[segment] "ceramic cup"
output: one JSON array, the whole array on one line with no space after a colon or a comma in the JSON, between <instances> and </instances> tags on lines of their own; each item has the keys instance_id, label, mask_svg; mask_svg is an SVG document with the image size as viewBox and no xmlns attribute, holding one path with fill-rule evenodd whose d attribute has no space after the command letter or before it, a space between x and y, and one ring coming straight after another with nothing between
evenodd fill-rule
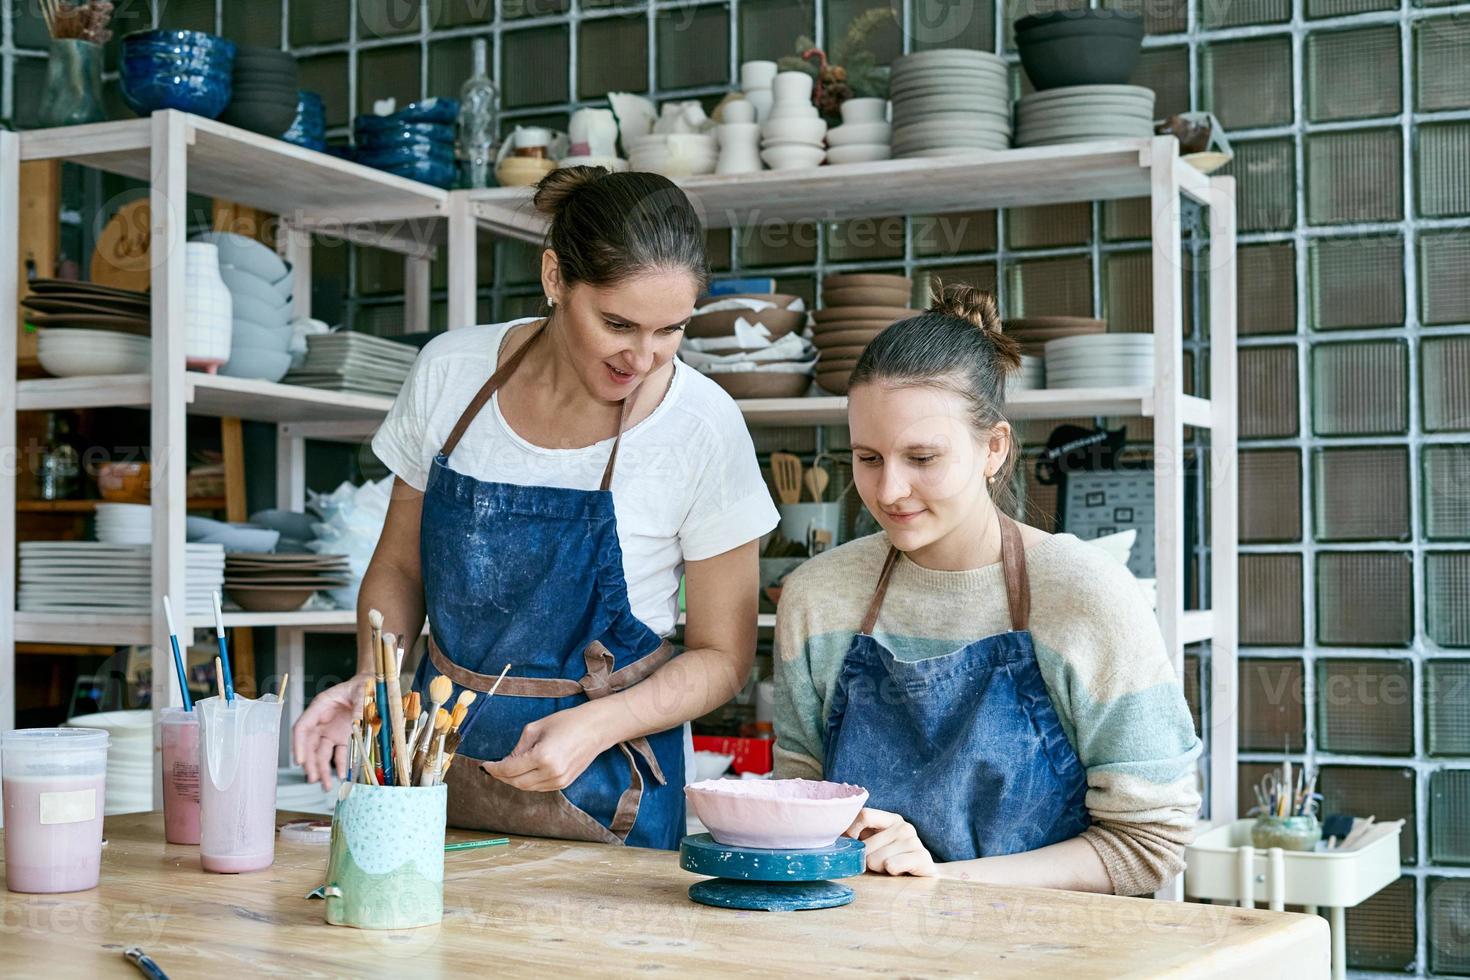
<instances>
[{"instance_id":1,"label":"ceramic cup","mask_svg":"<svg viewBox=\"0 0 1470 980\"><path fill-rule=\"evenodd\" d=\"M527 147L516 147L513 151L512 155L518 157L544 159L547 157L547 146L529 146Z\"/></svg>"},{"instance_id":2,"label":"ceramic cup","mask_svg":"<svg viewBox=\"0 0 1470 980\"><path fill-rule=\"evenodd\" d=\"M369 929L407 929L438 924L442 918L447 786L419 787L380 786L348 782L334 809L326 883L311 896L325 898L325 920L330 924Z\"/></svg>"},{"instance_id":3,"label":"ceramic cup","mask_svg":"<svg viewBox=\"0 0 1470 980\"><path fill-rule=\"evenodd\" d=\"M795 102L810 101L813 85L813 78L804 72L796 71L783 71L776 75L772 87L777 104L788 101Z\"/></svg>"},{"instance_id":4,"label":"ceramic cup","mask_svg":"<svg viewBox=\"0 0 1470 980\"><path fill-rule=\"evenodd\" d=\"M771 88L778 71L777 62L765 60L754 60L742 63L740 70L741 86L742 90L747 92L757 89L767 89Z\"/></svg>"},{"instance_id":5,"label":"ceramic cup","mask_svg":"<svg viewBox=\"0 0 1470 980\"><path fill-rule=\"evenodd\" d=\"M756 113L754 104L746 99L734 99L725 103L721 113L724 124L745 124L755 122Z\"/></svg>"},{"instance_id":6,"label":"ceramic cup","mask_svg":"<svg viewBox=\"0 0 1470 980\"><path fill-rule=\"evenodd\" d=\"M850 98L841 103L840 110L842 121L847 124L856 124L886 121L887 102L883 98L864 98Z\"/></svg>"},{"instance_id":7,"label":"ceramic cup","mask_svg":"<svg viewBox=\"0 0 1470 980\"><path fill-rule=\"evenodd\" d=\"M582 108L573 113L568 124L568 134L574 154L597 156L614 156L618 131L616 118L610 109Z\"/></svg>"},{"instance_id":8,"label":"ceramic cup","mask_svg":"<svg viewBox=\"0 0 1470 980\"><path fill-rule=\"evenodd\" d=\"M523 127L517 126L514 132L514 147L518 150L528 148L542 148L544 157L544 152L551 142L551 133L549 129L542 127Z\"/></svg>"}]
</instances>

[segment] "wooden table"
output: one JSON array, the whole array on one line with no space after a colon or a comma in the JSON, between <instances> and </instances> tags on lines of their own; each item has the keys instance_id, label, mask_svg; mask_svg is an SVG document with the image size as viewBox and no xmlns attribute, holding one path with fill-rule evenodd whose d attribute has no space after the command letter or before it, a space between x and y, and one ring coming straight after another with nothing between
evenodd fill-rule
<instances>
[{"instance_id":1,"label":"wooden table","mask_svg":"<svg viewBox=\"0 0 1470 980\"><path fill-rule=\"evenodd\" d=\"M140 977L120 954L127 946L140 945L172 978L289 975L300 978L349 976L620 975L665 971L678 976L812 974L1096 978L1162 976L1311 979L1328 975L1328 929L1322 919L1305 915L1029 889L1005 889L946 880L866 876L849 880L858 898L845 908L791 913L734 912L695 905L685 893L694 880L669 852L516 837L509 846L446 854L445 920L435 927L386 934L327 926L322 903L304 898L323 878L327 848L278 842L274 867L233 877L199 871L196 848L163 844L161 813L108 818L101 885L93 891L52 896L5 893L0 912L0 968L6 977ZM490 836L450 830L451 841Z\"/></svg>"}]
</instances>

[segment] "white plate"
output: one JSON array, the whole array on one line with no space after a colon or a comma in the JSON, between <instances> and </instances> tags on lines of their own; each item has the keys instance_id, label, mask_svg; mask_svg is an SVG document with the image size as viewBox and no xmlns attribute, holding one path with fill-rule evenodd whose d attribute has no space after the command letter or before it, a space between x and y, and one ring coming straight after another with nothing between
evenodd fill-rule
<instances>
[{"instance_id":1,"label":"white plate","mask_svg":"<svg viewBox=\"0 0 1470 980\"><path fill-rule=\"evenodd\" d=\"M827 132L827 144L832 147L869 144L882 144L886 145L891 135L891 124L886 121L860 124L848 124L834 127Z\"/></svg>"},{"instance_id":2,"label":"white plate","mask_svg":"<svg viewBox=\"0 0 1470 980\"><path fill-rule=\"evenodd\" d=\"M892 150L887 143L882 144L860 144L831 147L827 150L825 163L832 165L869 162L892 158Z\"/></svg>"},{"instance_id":3,"label":"white plate","mask_svg":"<svg viewBox=\"0 0 1470 980\"><path fill-rule=\"evenodd\" d=\"M1153 103L1155 96L1153 90L1146 87L1123 84L1099 84L1061 87L1026 94L1022 96L1021 101L1030 104L1037 104L1098 96L1132 98Z\"/></svg>"}]
</instances>

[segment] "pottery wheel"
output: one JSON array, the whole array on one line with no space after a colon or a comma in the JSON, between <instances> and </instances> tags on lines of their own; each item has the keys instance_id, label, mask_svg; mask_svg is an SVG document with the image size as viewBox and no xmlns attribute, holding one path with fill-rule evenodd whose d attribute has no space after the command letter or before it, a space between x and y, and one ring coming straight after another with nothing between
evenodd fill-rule
<instances>
[{"instance_id":1,"label":"pottery wheel","mask_svg":"<svg viewBox=\"0 0 1470 980\"><path fill-rule=\"evenodd\" d=\"M809 849L768 849L721 845L707 833L685 837L680 846L680 867L689 872L713 877L690 886L689 895L696 902L716 907L768 911L788 911L835 907L849 904L855 896L851 888L828 880L861 875L865 868L865 844L843 836L828 847Z\"/></svg>"}]
</instances>

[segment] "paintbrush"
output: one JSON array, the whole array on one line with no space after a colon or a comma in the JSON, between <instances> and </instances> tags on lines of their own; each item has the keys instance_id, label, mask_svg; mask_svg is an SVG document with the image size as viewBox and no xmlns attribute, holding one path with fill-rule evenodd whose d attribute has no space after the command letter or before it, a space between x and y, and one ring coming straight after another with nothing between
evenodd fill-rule
<instances>
[{"instance_id":1,"label":"paintbrush","mask_svg":"<svg viewBox=\"0 0 1470 980\"><path fill-rule=\"evenodd\" d=\"M451 721L450 730L457 732L467 716L469 708L477 698L477 693L466 689L458 697L451 713Z\"/></svg>"},{"instance_id":2,"label":"paintbrush","mask_svg":"<svg viewBox=\"0 0 1470 980\"><path fill-rule=\"evenodd\" d=\"M187 673L180 647L178 635L172 615L170 598L166 595L162 597L174 660L179 681L183 706L186 711L192 711L192 701L188 686Z\"/></svg>"},{"instance_id":3,"label":"paintbrush","mask_svg":"<svg viewBox=\"0 0 1470 980\"><path fill-rule=\"evenodd\" d=\"M445 763L445 740L447 733L447 725L445 730L438 731L436 739L436 745L432 764L427 767L421 778L422 782L418 785L433 786L442 780L443 771Z\"/></svg>"},{"instance_id":4,"label":"paintbrush","mask_svg":"<svg viewBox=\"0 0 1470 980\"><path fill-rule=\"evenodd\" d=\"M430 752L433 748L439 734L447 730L451 719L449 713L442 708L438 708L434 716L433 724L422 739L419 750L415 757L412 773L413 780L412 785L424 785L421 781L425 773L433 771L429 768L432 757Z\"/></svg>"},{"instance_id":5,"label":"paintbrush","mask_svg":"<svg viewBox=\"0 0 1470 980\"><path fill-rule=\"evenodd\" d=\"M413 770L416 774L422 766L436 724L439 712L453 694L453 683L447 676L438 675L429 683L428 688L430 705L427 714L427 720L416 743L413 758Z\"/></svg>"},{"instance_id":6,"label":"paintbrush","mask_svg":"<svg viewBox=\"0 0 1470 980\"><path fill-rule=\"evenodd\" d=\"M395 763L395 771L407 774L410 767L410 757L407 750L404 722L403 697L401 693L398 660L394 653L395 647L392 634L384 633L383 640L386 674L386 692L388 697L390 734Z\"/></svg>"},{"instance_id":7,"label":"paintbrush","mask_svg":"<svg viewBox=\"0 0 1470 980\"><path fill-rule=\"evenodd\" d=\"M386 667L382 647L380 641L373 649L375 660L375 705L377 717L381 721L387 721L389 710L387 702ZM384 774L383 785L395 785L391 756L391 731L388 725L382 724L377 734L377 743L380 763Z\"/></svg>"},{"instance_id":8,"label":"paintbrush","mask_svg":"<svg viewBox=\"0 0 1470 980\"><path fill-rule=\"evenodd\" d=\"M230 668L226 636L222 613L220 593L215 590L212 594L213 600L213 606L217 635L217 641L220 652L220 659L224 672L223 676L225 696L227 701L234 701L234 690Z\"/></svg>"},{"instance_id":9,"label":"paintbrush","mask_svg":"<svg viewBox=\"0 0 1470 980\"><path fill-rule=\"evenodd\" d=\"M217 686L221 700L226 700L226 691L224 681L222 664L220 656L216 656L215 661Z\"/></svg>"}]
</instances>

